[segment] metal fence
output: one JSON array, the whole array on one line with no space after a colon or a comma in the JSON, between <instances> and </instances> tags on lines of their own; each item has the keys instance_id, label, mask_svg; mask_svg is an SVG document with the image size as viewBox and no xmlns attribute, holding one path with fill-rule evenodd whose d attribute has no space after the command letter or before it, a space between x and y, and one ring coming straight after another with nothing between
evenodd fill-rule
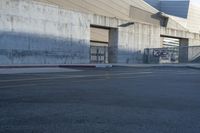
<instances>
[{"instance_id":1,"label":"metal fence","mask_svg":"<svg viewBox=\"0 0 200 133\"><path fill-rule=\"evenodd\" d=\"M163 64L167 63L171 64L176 63L200 63L200 46L188 46L190 47L185 46L181 46L179 47L175 47L157 48L148 48L144 50L144 63L151 64Z\"/></svg>"}]
</instances>

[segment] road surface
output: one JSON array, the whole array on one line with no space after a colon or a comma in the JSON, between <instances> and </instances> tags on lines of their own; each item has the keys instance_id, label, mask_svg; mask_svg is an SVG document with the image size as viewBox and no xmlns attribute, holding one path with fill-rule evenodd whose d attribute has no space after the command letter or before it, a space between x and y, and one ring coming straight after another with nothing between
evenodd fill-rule
<instances>
[{"instance_id":1,"label":"road surface","mask_svg":"<svg viewBox=\"0 0 200 133\"><path fill-rule=\"evenodd\" d=\"M48 73L18 74L0 75L0 133L200 133L200 70L187 69L181 68L122 68L97 69L80 69L83 71Z\"/></svg>"}]
</instances>

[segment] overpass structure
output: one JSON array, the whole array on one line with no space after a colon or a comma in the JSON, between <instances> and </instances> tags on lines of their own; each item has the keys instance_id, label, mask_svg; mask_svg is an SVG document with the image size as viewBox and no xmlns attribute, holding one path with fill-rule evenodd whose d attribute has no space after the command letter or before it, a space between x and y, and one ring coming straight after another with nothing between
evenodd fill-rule
<instances>
[{"instance_id":1,"label":"overpass structure","mask_svg":"<svg viewBox=\"0 0 200 133\"><path fill-rule=\"evenodd\" d=\"M149 48L162 48L163 46L169 38L175 39L177 45L177 39L180 46L191 46L200 45L200 33L186 25L186 19L168 14L160 11L154 7L142 0L0 0L0 64L70 64L103 63L143 63L143 57L144 49ZM199 16L190 16L193 18L197 18Z\"/></svg>"}]
</instances>

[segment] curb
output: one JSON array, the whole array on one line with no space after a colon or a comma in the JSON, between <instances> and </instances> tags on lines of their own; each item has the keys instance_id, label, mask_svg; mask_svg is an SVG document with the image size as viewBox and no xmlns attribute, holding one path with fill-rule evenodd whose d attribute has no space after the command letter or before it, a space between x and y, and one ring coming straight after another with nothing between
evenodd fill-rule
<instances>
[{"instance_id":1,"label":"curb","mask_svg":"<svg viewBox=\"0 0 200 133\"><path fill-rule=\"evenodd\" d=\"M0 69L13 68L45 68L56 67L60 67L57 65L2 65L1 64Z\"/></svg>"},{"instance_id":2,"label":"curb","mask_svg":"<svg viewBox=\"0 0 200 133\"><path fill-rule=\"evenodd\" d=\"M118 64L120 65L116 64L112 66L115 67L122 67L137 68L185 68L196 69L200 69L200 65L196 66L198 65L195 66L187 65L188 64L184 65L168 65L170 64L162 65L122 65Z\"/></svg>"},{"instance_id":3,"label":"curb","mask_svg":"<svg viewBox=\"0 0 200 133\"><path fill-rule=\"evenodd\" d=\"M50 68L54 67L67 68L106 68L119 67L123 67L140 68L185 68L196 69L200 69L200 64L198 65L191 65L187 64L183 65L172 65L168 64L164 65L147 65L149 64L145 65L135 65L119 64L67 64L57 65L51 64L53 65L0 65L0 69L13 68Z\"/></svg>"},{"instance_id":4,"label":"curb","mask_svg":"<svg viewBox=\"0 0 200 133\"><path fill-rule=\"evenodd\" d=\"M113 66L110 64L72 64L68 65L58 65L58 67L74 67L85 68L83 67L90 68L110 68Z\"/></svg>"},{"instance_id":5,"label":"curb","mask_svg":"<svg viewBox=\"0 0 200 133\"><path fill-rule=\"evenodd\" d=\"M200 70L200 65L199 67L195 66L187 66L187 68L193 69Z\"/></svg>"},{"instance_id":6,"label":"curb","mask_svg":"<svg viewBox=\"0 0 200 133\"><path fill-rule=\"evenodd\" d=\"M0 65L0 69L13 68L50 68L54 67L67 68L110 68L113 66L110 64L65 64L61 65Z\"/></svg>"},{"instance_id":7,"label":"curb","mask_svg":"<svg viewBox=\"0 0 200 133\"><path fill-rule=\"evenodd\" d=\"M159 67L166 68L170 68L168 67L175 68L184 68L188 66L185 65L113 65L113 67L126 67L139 68L161 68Z\"/></svg>"}]
</instances>

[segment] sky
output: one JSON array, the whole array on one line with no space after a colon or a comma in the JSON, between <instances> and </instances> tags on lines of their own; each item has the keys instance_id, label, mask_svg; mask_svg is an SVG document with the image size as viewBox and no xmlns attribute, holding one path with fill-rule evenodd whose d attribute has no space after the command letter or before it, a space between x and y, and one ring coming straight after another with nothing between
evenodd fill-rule
<instances>
[{"instance_id":1,"label":"sky","mask_svg":"<svg viewBox=\"0 0 200 133\"><path fill-rule=\"evenodd\" d=\"M200 3L200 0L189 0L192 2L196 3Z\"/></svg>"}]
</instances>

